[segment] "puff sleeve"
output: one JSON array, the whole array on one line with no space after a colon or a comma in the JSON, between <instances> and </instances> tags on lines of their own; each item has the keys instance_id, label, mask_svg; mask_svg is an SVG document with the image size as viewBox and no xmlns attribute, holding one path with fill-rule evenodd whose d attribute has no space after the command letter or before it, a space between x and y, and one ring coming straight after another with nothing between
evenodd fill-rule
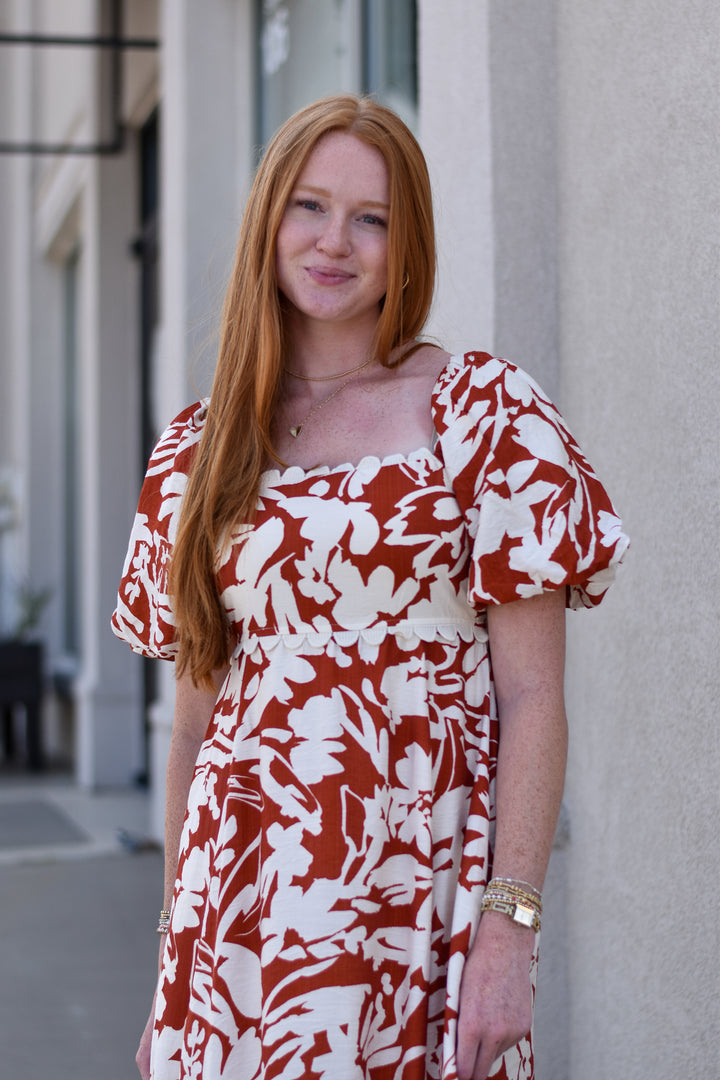
<instances>
[{"instance_id":1,"label":"puff sleeve","mask_svg":"<svg viewBox=\"0 0 720 1080\"><path fill-rule=\"evenodd\" d=\"M610 499L554 406L531 378L514 365L484 353L470 353L449 363L437 384L433 400L433 416L445 470L463 514L473 544L467 599L475 605L502 604L566 586L569 608L597 606L611 584L628 543Z\"/></svg>"},{"instance_id":2,"label":"puff sleeve","mask_svg":"<svg viewBox=\"0 0 720 1080\"><path fill-rule=\"evenodd\" d=\"M177 530L181 504L190 468L204 425L207 405L200 403L187 408L169 425L158 442L149 461L130 538L115 609L111 622L113 632L128 643L134 651L151 658L171 660L176 656L175 620L168 592L168 565Z\"/></svg>"}]
</instances>

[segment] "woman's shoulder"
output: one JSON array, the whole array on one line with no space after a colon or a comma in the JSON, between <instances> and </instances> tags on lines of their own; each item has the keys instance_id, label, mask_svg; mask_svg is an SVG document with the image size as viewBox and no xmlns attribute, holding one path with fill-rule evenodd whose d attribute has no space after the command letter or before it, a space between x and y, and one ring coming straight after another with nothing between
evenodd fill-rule
<instances>
[{"instance_id":1,"label":"woman's shoulder","mask_svg":"<svg viewBox=\"0 0 720 1080\"><path fill-rule=\"evenodd\" d=\"M421 344L412 357L413 365L427 373L439 378L447 366L453 359L452 354L446 350L441 345L431 342Z\"/></svg>"},{"instance_id":2,"label":"woman's shoulder","mask_svg":"<svg viewBox=\"0 0 720 1080\"><path fill-rule=\"evenodd\" d=\"M155 445L148 467L148 476L156 472L165 472L172 468L174 472L180 470L191 461L204 429L207 416L208 400L200 400L186 407L168 424Z\"/></svg>"},{"instance_id":3,"label":"woman's shoulder","mask_svg":"<svg viewBox=\"0 0 720 1080\"><path fill-rule=\"evenodd\" d=\"M522 380L532 385L536 385L529 374L512 362L485 350L478 349L452 353L444 352L445 361L438 375L439 386L448 386L460 380L479 386L484 386L510 377Z\"/></svg>"},{"instance_id":4,"label":"woman's shoulder","mask_svg":"<svg viewBox=\"0 0 720 1080\"><path fill-rule=\"evenodd\" d=\"M527 397L529 383L526 374L508 361L483 350L472 350L450 354L445 352L443 363L437 375L432 394L432 408L438 422L442 416L449 421L450 417L459 415L468 410L475 412L479 407L483 413L494 408L506 395L508 391L515 396Z\"/></svg>"},{"instance_id":5,"label":"woman's shoulder","mask_svg":"<svg viewBox=\"0 0 720 1080\"><path fill-rule=\"evenodd\" d=\"M202 399L187 406L171 420L158 441L158 446L165 443L174 440L190 439L199 437L204 429L207 416L209 399Z\"/></svg>"},{"instance_id":6,"label":"woman's shoulder","mask_svg":"<svg viewBox=\"0 0 720 1080\"><path fill-rule=\"evenodd\" d=\"M486 409L508 408L512 411L529 407L554 408L550 399L541 387L529 373L510 361L483 350L473 350L449 355L439 374L434 388L433 403L435 408L448 409L468 407L472 405Z\"/></svg>"},{"instance_id":7,"label":"woman's shoulder","mask_svg":"<svg viewBox=\"0 0 720 1080\"><path fill-rule=\"evenodd\" d=\"M563 419L550 399L528 373L507 360L484 351L470 351L451 356L436 382L432 400L432 412L435 429L450 457L466 459L478 452L485 461L488 454L495 458L506 454L512 459L521 444L551 443L573 441ZM547 445L544 452L556 458L559 454Z\"/></svg>"}]
</instances>

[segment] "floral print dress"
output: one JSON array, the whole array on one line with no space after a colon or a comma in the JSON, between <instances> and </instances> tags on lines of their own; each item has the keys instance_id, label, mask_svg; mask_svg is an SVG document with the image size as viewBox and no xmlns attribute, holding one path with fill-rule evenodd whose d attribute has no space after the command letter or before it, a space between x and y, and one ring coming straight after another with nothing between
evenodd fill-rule
<instances>
[{"instance_id":1,"label":"floral print dress","mask_svg":"<svg viewBox=\"0 0 720 1080\"><path fill-rule=\"evenodd\" d=\"M609 499L553 406L528 376L504 361L476 352L451 359L435 385L431 408L437 437L433 448L335 467L273 469L264 474L255 523L237 527L217 555L218 590L236 645L193 776L158 998L152 1058L153 1080L454 1080L459 984L492 866L495 762L499 734L486 625L486 607L564 587L569 607L594 606L603 597L627 543ZM112 624L116 633L143 655L171 659L175 651L172 608L167 594L167 568L187 474L205 421L202 403L183 412L164 433L149 463ZM492 1076L526 1080L534 1075L529 1037L499 1059Z\"/></svg>"}]
</instances>

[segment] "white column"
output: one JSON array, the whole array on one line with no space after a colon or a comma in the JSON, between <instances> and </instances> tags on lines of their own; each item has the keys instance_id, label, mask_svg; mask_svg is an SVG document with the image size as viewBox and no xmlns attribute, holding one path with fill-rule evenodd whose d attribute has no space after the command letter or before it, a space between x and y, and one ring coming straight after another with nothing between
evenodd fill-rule
<instances>
[{"instance_id":1,"label":"white column","mask_svg":"<svg viewBox=\"0 0 720 1080\"><path fill-rule=\"evenodd\" d=\"M505 0L489 5L493 198L495 303L494 350L528 370L555 400L560 398L557 277L556 76L555 5L527 0Z\"/></svg>"},{"instance_id":2,"label":"white column","mask_svg":"<svg viewBox=\"0 0 720 1080\"><path fill-rule=\"evenodd\" d=\"M498 352L530 370L554 396L558 393L557 333L554 48L554 15L551 7L513 0L494 5L486 0L420 0L419 15L420 137L430 168L436 207L439 282L430 330L451 349L470 346Z\"/></svg>"},{"instance_id":3,"label":"white column","mask_svg":"<svg viewBox=\"0 0 720 1080\"><path fill-rule=\"evenodd\" d=\"M162 332L155 379L155 418L159 431L187 404L209 391L214 365L220 312L235 247L252 158L252 133L254 117L252 11L251 0L209 0L200 6L192 0L165 0L162 11L162 260ZM152 834L162 838L165 767L173 712L174 686L171 666L163 664L159 682L158 699L150 710L151 740Z\"/></svg>"},{"instance_id":4,"label":"white column","mask_svg":"<svg viewBox=\"0 0 720 1080\"><path fill-rule=\"evenodd\" d=\"M461 348L492 348L495 320L494 241L490 72L488 9L487 0L421 0L419 7L419 77L420 141L428 161L434 193L438 243L438 288L429 331L451 351Z\"/></svg>"},{"instance_id":5,"label":"white column","mask_svg":"<svg viewBox=\"0 0 720 1080\"><path fill-rule=\"evenodd\" d=\"M3 200L3 242L2 353L0 360L0 376L2 380L3 430L0 440L0 461L3 465L3 478L16 500L20 515L18 529L4 534L0 557L0 584L4 588L0 600L0 627L15 620L15 608L11 585L27 570L24 553L27 549L28 521L26 496L30 440L29 418L30 400L30 329L32 318L31 277L32 163L26 156L7 157L2 163L2 180L7 183L7 199ZM10 138L20 141L27 137L31 122L29 93L32 77L32 61L28 50L16 49L9 54L3 74L3 84L8 93L3 102L2 109ZM31 26L29 0L15 0L11 12L6 12L2 25L9 31L19 32L21 26Z\"/></svg>"},{"instance_id":6,"label":"white column","mask_svg":"<svg viewBox=\"0 0 720 1080\"><path fill-rule=\"evenodd\" d=\"M137 495L139 428L137 296L137 272L128 247L136 229L135 158L130 152L120 157L98 160L91 164L84 200L81 288L80 369L82 429L81 433L82 569L83 581L81 631L82 670L78 684L77 767L79 781L86 786L124 785L130 782L141 765L140 665L127 648L122 648L113 636L109 624L130 529L129 509Z\"/></svg>"},{"instance_id":7,"label":"white column","mask_svg":"<svg viewBox=\"0 0 720 1080\"><path fill-rule=\"evenodd\" d=\"M252 53L248 0L234 5L226 0L209 0L201 5L188 0L165 0L162 13L162 275L163 345L157 380L156 419L161 428L200 392L207 392L214 367L219 315L235 247L246 176L238 173L240 161L247 167L250 120L254 111L251 87L247 85ZM243 85L243 98L238 97L238 84Z\"/></svg>"}]
</instances>

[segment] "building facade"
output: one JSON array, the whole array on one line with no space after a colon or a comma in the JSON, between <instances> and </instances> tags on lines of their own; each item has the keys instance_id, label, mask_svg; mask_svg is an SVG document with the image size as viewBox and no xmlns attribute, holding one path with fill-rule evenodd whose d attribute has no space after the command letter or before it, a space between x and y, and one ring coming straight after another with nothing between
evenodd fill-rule
<instances>
[{"instance_id":1,"label":"building facade","mask_svg":"<svg viewBox=\"0 0 720 1080\"><path fill-rule=\"evenodd\" d=\"M708 910L720 879L718 674L719 370L717 359L720 241L719 8L709 0L684 5L554 0L203 0L7 0L0 10L0 35L72 35L85 43L0 42L0 374L4 422L0 427L0 503L12 504L12 528L0 532L0 621L5 632L17 615L17 586L25 581L52 594L40 624L47 651L46 747L71 756L78 782L93 788L150 778L153 832L161 833L164 765L172 716L173 680L170 665L141 661L111 636L109 621L145 462L154 440L172 416L209 389L218 319L244 200L262 144L281 121L304 102L335 90L372 91L400 112L419 136L430 166L437 208L440 280L429 332L453 350L477 346L507 356L531 372L557 401L627 521L634 545L619 583L597 613L569 615L568 705L572 745L564 810L551 865L538 1021L538 1080L672 1080L679 1075L720 1076L718 1017L720 930Z\"/></svg>"}]
</instances>

